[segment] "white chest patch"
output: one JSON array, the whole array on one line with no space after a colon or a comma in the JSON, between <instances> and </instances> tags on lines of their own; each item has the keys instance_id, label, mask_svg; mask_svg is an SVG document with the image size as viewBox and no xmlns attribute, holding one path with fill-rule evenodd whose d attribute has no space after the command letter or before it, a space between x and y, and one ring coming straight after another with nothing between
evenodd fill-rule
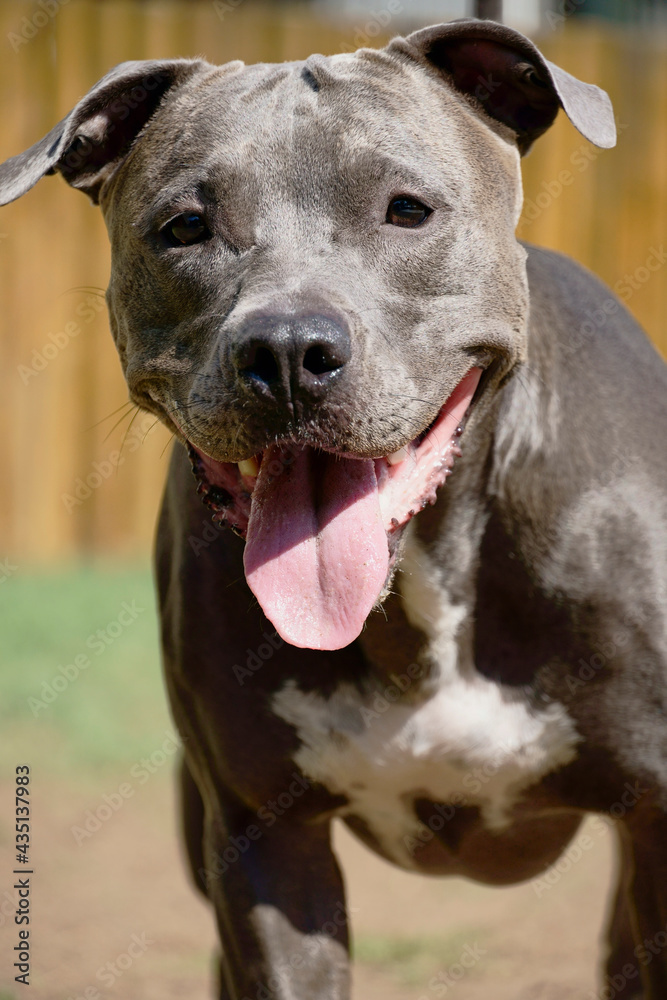
<instances>
[{"instance_id":1,"label":"white chest patch","mask_svg":"<svg viewBox=\"0 0 667 1000\"><path fill-rule=\"evenodd\" d=\"M438 579L435 568L413 534L404 549L401 589L407 617L429 637L429 657L439 666L436 677L416 699L417 683L405 673L392 683L362 693L351 684L341 684L329 698L301 691L292 680L273 698L273 712L295 727L302 744L294 759L311 779L350 800L340 813L353 813L363 818L388 853L406 868L416 865L406 843L423 829L411 806L412 798L479 806L489 829L500 829L508 823L508 811L523 789L574 758L579 737L564 707L555 704L536 712L518 692L482 676L460 658L456 636L467 609L452 604Z\"/></svg>"}]
</instances>

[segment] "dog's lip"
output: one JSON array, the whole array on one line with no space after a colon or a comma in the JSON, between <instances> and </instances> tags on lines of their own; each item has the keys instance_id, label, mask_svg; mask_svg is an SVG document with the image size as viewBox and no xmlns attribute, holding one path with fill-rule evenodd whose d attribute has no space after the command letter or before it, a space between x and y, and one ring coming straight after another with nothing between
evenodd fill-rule
<instances>
[{"instance_id":1,"label":"dog's lip","mask_svg":"<svg viewBox=\"0 0 667 1000\"><path fill-rule=\"evenodd\" d=\"M459 442L473 404L473 399L483 368L474 366L469 369L442 406L435 419L416 437L400 449L406 455L400 460L396 453L372 459L375 466L381 510L389 543L394 534L408 523L414 515L427 506L436 502L438 490L444 483L460 453ZM240 462L226 462L215 459L184 435L197 484L197 491L203 501L212 511L214 520L228 523L235 533L245 538L251 511L252 495L257 479L258 471L266 451L261 451ZM441 431L457 402L465 394L470 401L453 429L443 438ZM369 461L367 457L334 449L320 449L338 457ZM301 448L307 445L290 441L277 443L289 448Z\"/></svg>"}]
</instances>

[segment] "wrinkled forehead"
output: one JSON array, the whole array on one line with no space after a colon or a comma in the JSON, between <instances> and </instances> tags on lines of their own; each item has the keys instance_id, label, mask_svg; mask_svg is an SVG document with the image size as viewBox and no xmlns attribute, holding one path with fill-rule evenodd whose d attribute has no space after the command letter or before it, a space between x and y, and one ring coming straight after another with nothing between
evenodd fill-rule
<instances>
[{"instance_id":1,"label":"wrinkled forehead","mask_svg":"<svg viewBox=\"0 0 667 1000\"><path fill-rule=\"evenodd\" d=\"M245 67L237 74L214 76L209 84L209 101L220 115L221 138L240 138L240 125L248 143L258 147L271 143L286 149L291 141L307 142L319 132L351 149L378 144L387 151L412 140L424 138L424 128L441 103L435 95L446 101L445 90L439 87L430 88L424 72L404 66L384 53L365 50L357 53L330 57L312 56L303 62ZM206 108L197 108L195 96L189 94L194 125L202 125L206 117Z\"/></svg>"},{"instance_id":2,"label":"wrinkled forehead","mask_svg":"<svg viewBox=\"0 0 667 1000\"><path fill-rule=\"evenodd\" d=\"M490 131L476 121L462 98L420 66L403 63L384 51L363 51L330 57L312 56L303 62L246 66L238 63L220 67L187 85L160 110L147 134L141 158L150 173L151 158L159 155L159 169L155 171L156 182L164 189L166 175L174 177L174 184L207 176L214 180L242 177L247 188L255 177L264 185L273 182L287 191L292 183L301 186L334 181L336 175L356 173L368 183L392 170L441 188L443 183L455 191L465 189L474 156L481 134ZM489 141L508 151L508 144L489 132ZM164 133L169 135L168 148L155 148Z\"/></svg>"}]
</instances>

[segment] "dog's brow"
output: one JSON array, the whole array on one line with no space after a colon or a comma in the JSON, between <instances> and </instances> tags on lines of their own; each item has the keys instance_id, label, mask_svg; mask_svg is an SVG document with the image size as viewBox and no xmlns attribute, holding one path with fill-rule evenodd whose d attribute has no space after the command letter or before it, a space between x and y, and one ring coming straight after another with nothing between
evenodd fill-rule
<instances>
[{"instance_id":1,"label":"dog's brow","mask_svg":"<svg viewBox=\"0 0 667 1000\"><path fill-rule=\"evenodd\" d=\"M379 151L369 146L350 155L345 165L349 172L363 177L366 187L371 181L377 184L390 182L398 194L401 188L407 193L418 194L439 204L448 203L456 199L461 189L461 180L445 169L437 174L427 167L424 171L416 170L414 166L399 156Z\"/></svg>"},{"instance_id":2,"label":"dog's brow","mask_svg":"<svg viewBox=\"0 0 667 1000\"><path fill-rule=\"evenodd\" d=\"M145 235L164 224L172 217L182 212L204 210L209 200L204 194L204 183L200 182L189 186L165 190L160 192L156 200L135 220L133 224L137 231Z\"/></svg>"}]
</instances>

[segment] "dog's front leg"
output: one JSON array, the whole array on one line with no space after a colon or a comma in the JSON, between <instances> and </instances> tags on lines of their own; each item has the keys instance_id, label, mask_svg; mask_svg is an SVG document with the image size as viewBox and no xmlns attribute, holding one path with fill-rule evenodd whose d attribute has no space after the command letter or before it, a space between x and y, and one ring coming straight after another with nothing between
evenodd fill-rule
<instances>
[{"instance_id":1,"label":"dog's front leg","mask_svg":"<svg viewBox=\"0 0 667 1000\"><path fill-rule=\"evenodd\" d=\"M330 823L311 825L294 823L283 816L273 827L257 836L256 817L233 801L219 801L205 821L204 853L207 890L215 908L223 948L220 979L220 1000L349 1000L348 932L342 876L330 844Z\"/></svg>"},{"instance_id":2,"label":"dog's front leg","mask_svg":"<svg viewBox=\"0 0 667 1000\"><path fill-rule=\"evenodd\" d=\"M643 992L636 952L638 933L635 926L635 911L632 889L634 873L634 865L631 840L624 826L617 824L619 858L616 893L611 907L609 923L607 928L608 954L605 966L605 988L613 989L616 1000L642 1000Z\"/></svg>"},{"instance_id":3,"label":"dog's front leg","mask_svg":"<svg viewBox=\"0 0 667 1000\"><path fill-rule=\"evenodd\" d=\"M628 821L619 824L622 842L622 874L612 926L612 951L608 968L608 983L614 990L614 996L627 1000L663 1000L667 995L667 815L659 808L652 806L635 812ZM630 952L628 939L630 930L634 938L634 946ZM625 959L622 965L618 957L625 952Z\"/></svg>"}]
</instances>

